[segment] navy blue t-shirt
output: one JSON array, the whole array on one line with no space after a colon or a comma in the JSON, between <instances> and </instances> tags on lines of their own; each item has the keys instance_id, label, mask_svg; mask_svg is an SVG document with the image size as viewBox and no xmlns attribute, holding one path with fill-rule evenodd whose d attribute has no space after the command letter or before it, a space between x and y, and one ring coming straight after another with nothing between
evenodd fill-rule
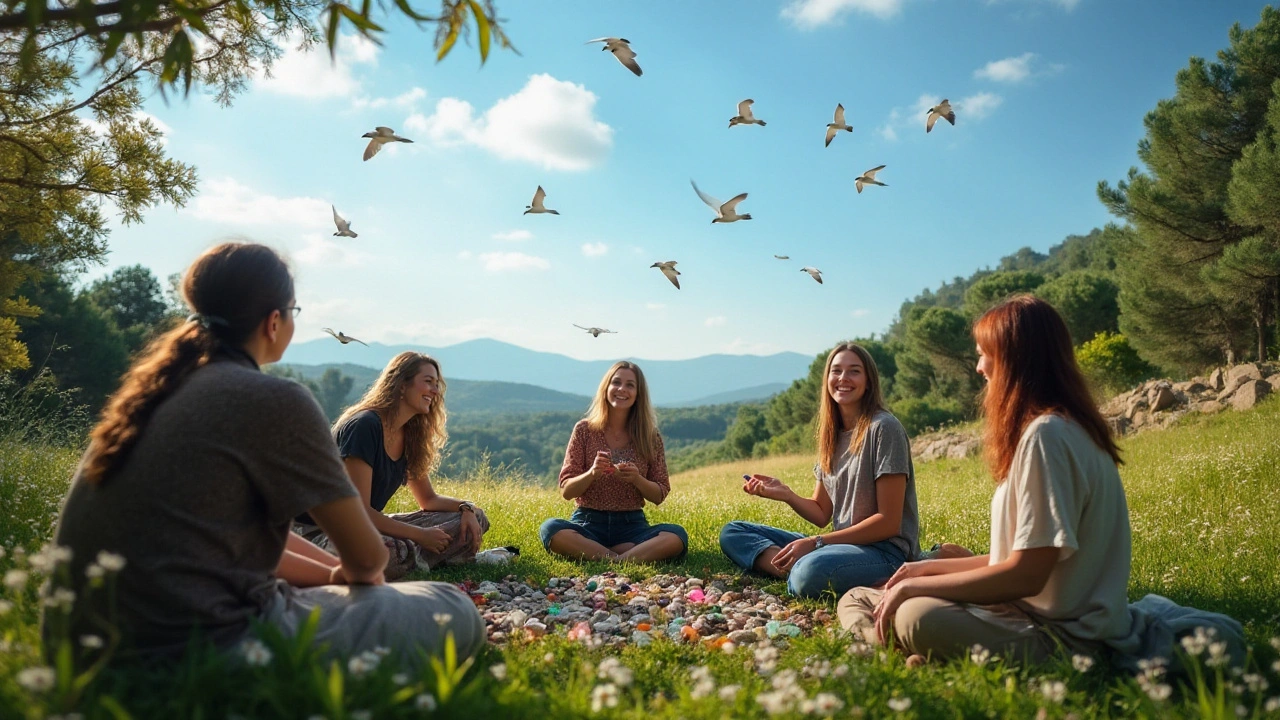
<instances>
[{"instance_id":1,"label":"navy blue t-shirt","mask_svg":"<svg viewBox=\"0 0 1280 720\"><path fill-rule=\"evenodd\" d=\"M403 454L398 460L392 460L385 451L383 425L377 413L372 410L363 410L333 429L333 435L338 447L339 454L343 459L354 457L364 461L372 468L372 479L369 505L381 512L399 487L405 484L407 471L407 461ZM303 515L297 520L309 524L315 524L309 516Z\"/></svg>"}]
</instances>

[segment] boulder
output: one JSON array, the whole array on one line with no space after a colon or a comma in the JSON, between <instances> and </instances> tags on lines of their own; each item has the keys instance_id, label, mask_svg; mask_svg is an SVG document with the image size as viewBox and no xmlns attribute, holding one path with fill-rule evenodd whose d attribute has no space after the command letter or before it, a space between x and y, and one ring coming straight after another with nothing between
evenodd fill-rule
<instances>
[{"instance_id":1,"label":"boulder","mask_svg":"<svg viewBox=\"0 0 1280 720\"><path fill-rule=\"evenodd\" d=\"M1129 419L1131 426L1135 431L1147 423L1148 415L1145 411L1137 410Z\"/></svg>"},{"instance_id":2,"label":"boulder","mask_svg":"<svg viewBox=\"0 0 1280 720\"><path fill-rule=\"evenodd\" d=\"M1271 375L1266 378L1266 381L1270 387L1274 390L1280 390L1280 373L1276 373Z\"/></svg>"},{"instance_id":3,"label":"boulder","mask_svg":"<svg viewBox=\"0 0 1280 720\"><path fill-rule=\"evenodd\" d=\"M1228 401L1236 391L1245 383L1250 381L1243 378L1238 378L1234 380L1228 380L1224 388L1217 394L1216 399L1220 402Z\"/></svg>"},{"instance_id":4,"label":"boulder","mask_svg":"<svg viewBox=\"0 0 1280 720\"><path fill-rule=\"evenodd\" d=\"M1177 399L1169 383L1164 382L1158 384L1150 389L1147 394L1147 400L1149 408L1153 412L1161 411L1172 407L1177 403Z\"/></svg>"},{"instance_id":5,"label":"boulder","mask_svg":"<svg viewBox=\"0 0 1280 720\"><path fill-rule=\"evenodd\" d=\"M1141 409L1145 408L1147 403L1144 397L1139 393L1129 399L1123 416L1132 421ZM1134 424L1139 424L1135 422Z\"/></svg>"},{"instance_id":6,"label":"boulder","mask_svg":"<svg viewBox=\"0 0 1280 720\"><path fill-rule=\"evenodd\" d=\"M952 444L947 450L946 457L950 459L963 459L978 454L981 450L981 439L971 439Z\"/></svg>"},{"instance_id":7,"label":"boulder","mask_svg":"<svg viewBox=\"0 0 1280 720\"><path fill-rule=\"evenodd\" d=\"M1130 424L1128 419L1123 416L1114 416L1105 418L1112 432L1115 436L1123 436L1128 432Z\"/></svg>"},{"instance_id":8,"label":"boulder","mask_svg":"<svg viewBox=\"0 0 1280 720\"><path fill-rule=\"evenodd\" d=\"M1246 380L1231 397L1231 404L1237 410L1245 410L1250 409L1269 394L1272 388L1265 380Z\"/></svg>"},{"instance_id":9,"label":"boulder","mask_svg":"<svg viewBox=\"0 0 1280 720\"><path fill-rule=\"evenodd\" d=\"M1220 391L1225 388L1225 374L1222 368L1217 368L1211 374L1209 378L1209 385L1212 389Z\"/></svg>"},{"instance_id":10,"label":"boulder","mask_svg":"<svg viewBox=\"0 0 1280 720\"><path fill-rule=\"evenodd\" d=\"M1206 414L1214 414L1224 410L1227 406L1221 402L1214 400L1206 400L1197 404L1195 408L1198 412Z\"/></svg>"},{"instance_id":11,"label":"boulder","mask_svg":"<svg viewBox=\"0 0 1280 720\"><path fill-rule=\"evenodd\" d=\"M1194 380L1176 383L1172 386L1175 391L1179 391L1188 395L1200 395L1210 390L1210 387L1201 379L1194 379Z\"/></svg>"},{"instance_id":12,"label":"boulder","mask_svg":"<svg viewBox=\"0 0 1280 720\"><path fill-rule=\"evenodd\" d=\"M1229 369L1226 374L1226 383L1228 387L1234 383L1238 385L1247 380L1262 380L1264 376L1256 363L1244 363L1236 366Z\"/></svg>"}]
</instances>

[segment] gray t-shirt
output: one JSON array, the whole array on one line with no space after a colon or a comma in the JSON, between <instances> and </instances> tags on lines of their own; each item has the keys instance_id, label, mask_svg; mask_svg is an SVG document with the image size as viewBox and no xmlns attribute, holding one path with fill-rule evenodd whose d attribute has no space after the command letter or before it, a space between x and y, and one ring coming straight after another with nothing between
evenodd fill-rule
<instances>
[{"instance_id":1,"label":"gray t-shirt","mask_svg":"<svg viewBox=\"0 0 1280 720\"><path fill-rule=\"evenodd\" d=\"M853 433L849 431L840 434L836 446L844 449L833 465L833 473L825 474L818 465L814 469L815 477L822 483L833 504L832 530L836 531L851 527L877 512L876 481L884 475L905 474L907 479L900 533L888 539L902 550L909 561L919 556L919 524L914 472L907 433L899 421L888 411L880 411L873 417L860 449L852 454L848 449Z\"/></svg>"},{"instance_id":2,"label":"gray t-shirt","mask_svg":"<svg viewBox=\"0 0 1280 720\"><path fill-rule=\"evenodd\" d=\"M345 472L321 409L303 385L262 374L247 355L227 351L193 373L157 408L124 464L97 487L74 478L55 535L57 544L72 548L71 575L79 617L91 609L106 616L102 589L90 591L94 601L86 607L85 569L102 549L123 556L127 564L116 580L117 622L128 644L144 652L180 652L196 629L219 646L233 643L246 632L251 618L262 616L276 592L275 572L293 517L306 509L357 494ZM73 638L85 633L101 634L102 630L82 620L73 631Z\"/></svg>"}]
</instances>

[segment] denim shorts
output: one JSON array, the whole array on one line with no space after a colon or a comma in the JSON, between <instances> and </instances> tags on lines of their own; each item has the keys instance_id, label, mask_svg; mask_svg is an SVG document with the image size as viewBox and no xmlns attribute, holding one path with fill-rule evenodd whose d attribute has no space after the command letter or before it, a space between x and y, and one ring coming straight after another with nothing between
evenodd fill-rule
<instances>
[{"instance_id":1,"label":"denim shorts","mask_svg":"<svg viewBox=\"0 0 1280 720\"><path fill-rule=\"evenodd\" d=\"M543 547L548 549L552 536L563 530L571 530L607 548L611 548L624 543L640 544L655 537L662 532L672 533L681 539L683 546L681 553L672 560L682 559L687 552L688 544L687 532L680 525L670 524L649 525L643 510L625 511L605 511L579 507L573 513L569 519L553 518L544 522L539 531Z\"/></svg>"}]
</instances>

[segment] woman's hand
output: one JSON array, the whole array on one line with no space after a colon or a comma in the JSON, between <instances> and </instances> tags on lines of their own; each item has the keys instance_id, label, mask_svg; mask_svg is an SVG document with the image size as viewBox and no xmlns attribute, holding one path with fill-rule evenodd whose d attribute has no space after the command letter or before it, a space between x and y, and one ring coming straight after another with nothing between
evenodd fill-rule
<instances>
[{"instance_id":1,"label":"woman's hand","mask_svg":"<svg viewBox=\"0 0 1280 720\"><path fill-rule=\"evenodd\" d=\"M782 549L772 560L772 564L781 571L788 572L798 560L816 549L816 538L807 537L795 540Z\"/></svg>"},{"instance_id":2,"label":"woman's hand","mask_svg":"<svg viewBox=\"0 0 1280 720\"><path fill-rule=\"evenodd\" d=\"M480 526L476 513L472 511L462 511L461 516L460 533L462 541L471 551L478 551L481 547L483 531Z\"/></svg>"},{"instance_id":3,"label":"woman's hand","mask_svg":"<svg viewBox=\"0 0 1280 720\"><path fill-rule=\"evenodd\" d=\"M925 561L908 562L899 567L897 571L882 585L882 589L887 590L908 579L918 577L923 577L935 574L930 567L931 560L923 560Z\"/></svg>"},{"instance_id":4,"label":"woman's hand","mask_svg":"<svg viewBox=\"0 0 1280 720\"><path fill-rule=\"evenodd\" d=\"M873 613L873 617L878 638L883 645L887 645L896 612L904 601L916 596L913 579L908 578L899 582L884 592Z\"/></svg>"},{"instance_id":5,"label":"woman's hand","mask_svg":"<svg viewBox=\"0 0 1280 720\"><path fill-rule=\"evenodd\" d=\"M616 478L630 485L634 486L638 480L643 479L635 463L629 462L624 462L617 465L616 469L617 473Z\"/></svg>"},{"instance_id":6,"label":"woman's hand","mask_svg":"<svg viewBox=\"0 0 1280 720\"><path fill-rule=\"evenodd\" d=\"M426 551L434 553L441 553L447 548L452 539L450 535L445 531L439 528L428 528L422 529L412 540Z\"/></svg>"},{"instance_id":7,"label":"woman's hand","mask_svg":"<svg viewBox=\"0 0 1280 720\"><path fill-rule=\"evenodd\" d=\"M786 484L776 478L756 474L749 476L744 476L743 490L749 494L779 501L787 501L794 493Z\"/></svg>"},{"instance_id":8,"label":"woman's hand","mask_svg":"<svg viewBox=\"0 0 1280 720\"><path fill-rule=\"evenodd\" d=\"M609 452L601 450L597 452L594 461L590 468L593 478L597 479L607 474L613 473L615 469L610 456Z\"/></svg>"}]
</instances>

